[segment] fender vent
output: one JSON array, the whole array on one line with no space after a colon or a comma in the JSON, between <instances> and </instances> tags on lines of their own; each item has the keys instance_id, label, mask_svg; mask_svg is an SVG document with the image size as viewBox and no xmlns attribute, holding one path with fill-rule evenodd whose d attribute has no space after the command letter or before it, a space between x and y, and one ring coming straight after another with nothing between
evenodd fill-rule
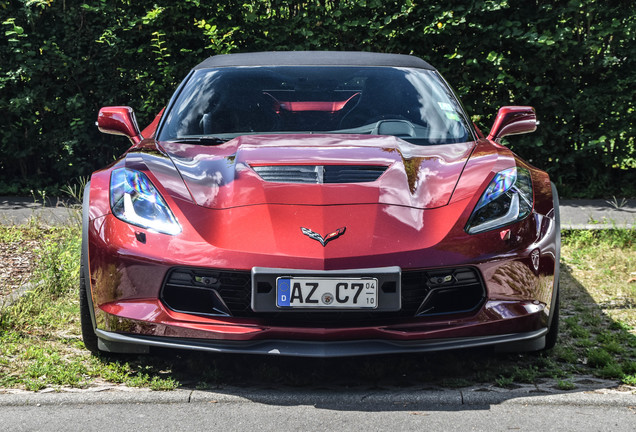
<instances>
[{"instance_id":1,"label":"fender vent","mask_svg":"<svg viewBox=\"0 0 636 432\"><path fill-rule=\"evenodd\" d=\"M268 182L291 183L323 184L372 182L378 179L388 167L384 166L354 165L276 165L274 166L256 166L252 168L262 179Z\"/></svg>"}]
</instances>

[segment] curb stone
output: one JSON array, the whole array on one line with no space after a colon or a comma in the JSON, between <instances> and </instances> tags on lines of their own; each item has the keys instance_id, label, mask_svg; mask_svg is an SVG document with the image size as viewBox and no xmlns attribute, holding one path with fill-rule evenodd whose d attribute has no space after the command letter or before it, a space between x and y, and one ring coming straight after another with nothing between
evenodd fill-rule
<instances>
[{"instance_id":1,"label":"curb stone","mask_svg":"<svg viewBox=\"0 0 636 432\"><path fill-rule=\"evenodd\" d=\"M598 388L598 384L616 383L596 379L594 384L570 391L558 391L543 384L522 386L509 390L491 386L474 386L460 389L418 390L389 389L385 390L352 390L337 392L330 390L289 390L249 389L230 387L210 391L181 389L163 392L146 389L134 389L123 386L104 386L87 389L64 389L60 392L50 388L39 392L30 392L23 390L8 390L0 396L0 406L84 405L105 404L139 404L148 403L157 404L210 403L252 403L287 406L308 405L326 409L342 409L348 407L372 406L378 409L386 408L392 410L437 406L478 406L503 404L512 405L610 406L636 407L636 387Z\"/></svg>"}]
</instances>

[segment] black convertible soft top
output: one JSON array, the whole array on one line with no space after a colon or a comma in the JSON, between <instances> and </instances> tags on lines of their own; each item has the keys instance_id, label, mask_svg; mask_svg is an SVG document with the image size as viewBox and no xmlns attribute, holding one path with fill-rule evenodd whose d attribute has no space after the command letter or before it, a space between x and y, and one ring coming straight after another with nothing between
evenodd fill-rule
<instances>
[{"instance_id":1,"label":"black convertible soft top","mask_svg":"<svg viewBox=\"0 0 636 432\"><path fill-rule=\"evenodd\" d=\"M364 52L330 51L281 51L275 52L242 53L218 55L210 57L198 65L194 69L203 69L221 67L246 66L375 66L406 67L436 70L432 66L420 58L410 55Z\"/></svg>"}]
</instances>

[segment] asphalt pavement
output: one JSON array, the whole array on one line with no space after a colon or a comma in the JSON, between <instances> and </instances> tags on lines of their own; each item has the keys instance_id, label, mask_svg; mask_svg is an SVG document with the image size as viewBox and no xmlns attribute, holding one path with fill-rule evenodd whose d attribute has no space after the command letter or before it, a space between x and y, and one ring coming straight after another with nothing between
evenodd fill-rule
<instances>
[{"instance_id":1,"label":"asphalt pavement","mask_svg":"<svg viewBox=\"0 0 636 432\"><path fill-rule=\"evenodd\" d=\"M222 388L213 391L181 390L162 392L144 389L94 392L79 390L74 393L28 393L0 394L0 429L13 431L52 430L102 430L116 419L117 429L124 431L171 431L175 429L193 431L226 430L292 431L358 430L362 431L413 430L421 431L454 430L499 431L519 430L600 431L636 431L636 395L611 389L581 390L603 384L593 378L576 391L557 391L531 386L509 390L478 386L460 389L325 390Z\"/></svg>"},{"instance_id":2,"label":"asphalt pavement","mask_svg":"<svg viewBox=\"0 0 636 432\"><path fill-rule=\"evenodd\" d=\"M603 229L615 227L620 228L636 228L636 199L622 201L624 200L562 200L560 204L561 214L561 224L563 229ZM46 203L36 202L31 198L2 196L0 200L0 224L22 224L31 219L35 219L45 224L52 225L71 223L79 223L80 219L78 215L78 205L59 199L49 199Z\"/></svg>"},{"instance_id":3,"label":"asphalt pavement","mask_svg":"<svg viewBox=\"0 0 636 432\"><path fill-rule=\"evenodd\" d=\"M309 405L286 406L282 405L217 403L191 404L76 405L4 407L0 414L3 430L15 432L28 431L101 431L115 428L119 431L147 431L156 432L182 430L190 432L203 431L300 431L401 431L433 432L438 431L539 431L582 432L589 431L634 432L636 417L632 409L620 406L586 407L575 407L559 405L535 405L507 404L459 409L455 407L413 405L404 407L362 405L330 409Z\"/></svg>"},{"instance_id":4,"label":"asphalt pavement","mask_svg":"<svg viewBox=\"0 0 636 432\"><path fill-rule=\"evenodd\" d=\"M628 200L563 200L560 202L561 220L561 225L562 229L594 229L617 228L636 228L636 199Z\"/></svg>"},{"instance_id":5,"label":"asphalt pavement","mask_svg":"<svg viewBox=\"0 0 636 432\"><path fill-rule=\"evenodd\" d=\"M81 223L81 218L78 211L81 209L81 205L72 203L70 200L66 200L59 198L50 198L45 201L37 201L32 198L26 197L0 196L0 224L10 225L27 223L30 220L35 220L47 225L59 225L75 223Z\"/></svg>"}]
</instances>

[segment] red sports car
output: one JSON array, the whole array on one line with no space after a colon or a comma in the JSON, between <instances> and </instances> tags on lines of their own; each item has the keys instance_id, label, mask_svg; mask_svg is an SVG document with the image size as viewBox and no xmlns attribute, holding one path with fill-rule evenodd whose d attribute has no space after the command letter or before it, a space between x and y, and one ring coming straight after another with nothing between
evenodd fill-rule
<instances>
[{"instance_id":1,"label":"red sports car","mask_svg":"<svg viewBox=\"0 0 636 432\"><path fill-rule=\"evenodd\" d=\"M217 352L326 357L429 351L491 345L503 350L538 350L552 347L557 339L560 232L557 193L547 174L524 161L498 142L504 136L535 131L537 122L532 106L502 107L487 138L471 122L451 88L430 64L414 56L347 52L274 52L213 56L195 67L180 85L167 106L141 133L130 107L105 107L99 111L98 126L102 132L127 136L133 146L110 166L93 173L84 195L80 293L83 339L90 351L142 353L156 346Z\"/></svg>"}]
</instances>

